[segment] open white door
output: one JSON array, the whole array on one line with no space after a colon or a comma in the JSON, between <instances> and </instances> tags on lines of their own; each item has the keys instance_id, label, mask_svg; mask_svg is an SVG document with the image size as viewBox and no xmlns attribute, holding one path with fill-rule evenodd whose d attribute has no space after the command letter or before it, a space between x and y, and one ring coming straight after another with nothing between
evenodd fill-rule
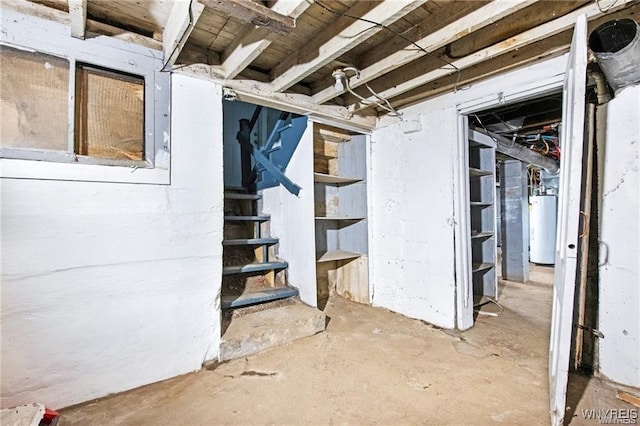
<instances>
[{"instance_id":1,"label":"open white door","mask_svg":"<svg viewBox=\"0 0 640 426\"><path fill-rule=\"evenodd\" d=\"M578 246L580 210L580 201L582 189L582 167L587 55L587 15L580 15L577 20L575 28L565 76L563 94L563 126L561 138L562 149L556 255L550 347L549 370L550 404L551 421L553 425L562 425L564 417L571 341Z\"/></svg>"}]
</instances>

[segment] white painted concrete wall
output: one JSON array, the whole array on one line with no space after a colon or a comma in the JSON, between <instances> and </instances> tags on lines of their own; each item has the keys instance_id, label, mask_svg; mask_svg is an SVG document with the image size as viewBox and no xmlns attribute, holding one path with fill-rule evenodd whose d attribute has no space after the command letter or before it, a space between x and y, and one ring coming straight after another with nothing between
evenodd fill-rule
<instances>
[{"instance_id":1,"label":"white painted concrete wall","mask_svg":"<svg viewBox=\"0 0 640 426\"><path fill-rule=\"evenodd\" d=\"M2 407L38 401L59 408L200 369L203 361L216 358L219 350L220 328L219 294L221 283L223 181L221 93L213 83L174 74L172 101L172 148L171 185L128 184L53 180L1 179L2 259ZM24 161L23 167L28 171L33 162ZM71 172L76 165L64 165Z\"/></svg>"},{"instance_id":2,"label":"white painted concrete wall","mask_svg":"<svg viewBox=\"0 0 640 426\"><path fill-rule=\"evenodd\" d=\"M451 225L453 214L453 151L457 128L455 110L448 108L417 116L421 125L421 131L404 134L402 124L396 124L374 131L371 138L371 182L372 188L371 213L372 229L369 261L372 275L373 304L450 329L455 326L455 291L453 229Z\"/></svg>"},{"instance_id":3,"label":"white painted concrete wall","mask_svg":"<svg viewBox=\"0 0 640 426\"><path fill-rule=\"evenodd\" d=\"M606 143L604 158L603 195L601 217L601 250L606 252L601 258L599 292L599 328L605 337L599 340L599 350L600 372L611 380L630 386L640 387L640 186L640 85L623 89L607 104Z\"/></svg>"},{"instance_id":4,"label":"white painted concrete wall","mask_svg":"<svg viewBox=\"0 0 640 426\"><path fill-rule=\"evenodd\" d=\"M565 55L465 87L455 93L449 93L404 109L402 121L389 117L382 119L379 128L372 134L371 161L371 210L370 261L373 304L447 328L457 327L456 303L463 307L461 284L456 282L454 243L454 224L459 221L460 212L454 210L455 181L461 159L458 153L458 111L483 108L487 105L518 100L540 86L556 88L561 84L566 62ZM468 319L472 312L472 303L466 307ZM421 128L416 131L412 121L419 121ZM467 321L462 328L466 328L471 324Z\"/></svg>"},{"instance_id":5,"label":"white painted concrete wall","mask_svg":"<svg viewBox=\"0 0 640 426\"><path fill-rule=\"evenodd\" d=\"M287 274L289 284L299 289L301 301L313 307L317 307L315 256L315 231L313 165L313 131L312 122L308 121L306 129L286 169L286 174L291 180L302 188L298 197L290 193L282 186L262 190L263 198L263 213L270 215L271 236L279 238L278 256L289 263Z\"/></svg>"}]
</instances>

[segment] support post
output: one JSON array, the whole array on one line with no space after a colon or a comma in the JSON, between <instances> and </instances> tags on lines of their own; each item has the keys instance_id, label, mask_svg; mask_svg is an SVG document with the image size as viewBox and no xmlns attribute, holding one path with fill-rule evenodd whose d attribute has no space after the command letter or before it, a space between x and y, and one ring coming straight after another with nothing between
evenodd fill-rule
<instances>
[{"instance_id":1,"label":"support post","mask_svg":"<svg viewBox=\"0 0 640 426\"><path fill-rule=\"evenodd\" d=\"M505 160L500 165L501 240L502 256L502 278L510 281L525 282L529 280L529 216L528 201L527 168L525 164L517 160Z\"/></svg>"}]
</instances>

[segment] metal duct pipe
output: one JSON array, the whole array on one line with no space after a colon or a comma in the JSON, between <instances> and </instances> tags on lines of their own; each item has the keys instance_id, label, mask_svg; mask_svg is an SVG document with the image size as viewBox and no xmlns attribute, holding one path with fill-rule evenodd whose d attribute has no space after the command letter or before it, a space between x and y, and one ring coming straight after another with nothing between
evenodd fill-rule
<instances>
[{"instance_id":1,"label":"metal duct pipe","mask_svg":"<svg viewBox=\"0 0 640 426\"><path fill-rule=\"evenodd\" d=\"M614 91L640 81L640 68L637 64L640 60L640 27L633 19L621 19L606 22L595 29L589 37L589 46L593 52L607 80Z\"/></svg>"},{"instance_id":2,"label":"metal duct pipe","mask_svg":"<svg viewBox=\"0 0 640 426\"><path fill-rule=\"evenodd\" d=\"M558 173L559 169L558 163L554 160L544 156L524 146L514 142L507 138L498 134L484 130L478 129L474 130L492 138L496 143L496 150L511 157L538 167L543 169L552 174Z\"/></svg>"}]
</instances>

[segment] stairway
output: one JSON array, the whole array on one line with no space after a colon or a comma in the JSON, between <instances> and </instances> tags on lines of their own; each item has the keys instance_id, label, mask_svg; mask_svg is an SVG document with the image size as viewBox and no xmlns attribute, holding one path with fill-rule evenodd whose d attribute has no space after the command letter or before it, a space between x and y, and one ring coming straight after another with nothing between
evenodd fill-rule
<instances>
[{"instance_id":1,"label":"stairway","mask_svg":"<svg viewBox=\"0 0 640 426\"><path fill-rule=\"evenodd\" d=\"M225 188L223 256L223 274L221 298L222 316L222 339L220 353L220 361L246 356L274 346L312 335L324 330L325 326L325 318L323 313L298 301L298 289L288 286L286 274L288 263L276 257L275 248L278 242L277 238L268 237L270 217L259 214L262 196L242 188Z\"/></svg>"},{"instance_id":2,"label":"stairway","mask_svg":"<svg viewBox=\"0 0 640 426\"><path fill-rule=\"evenodd\" d=\"M274 252L271 248L279 242L276 238L262 237L269 225L269 216L258 215L258 202L262 199L261 195L249 193L242 189L226 189L225 194L225 204L223 252L223 273L222 296L221 302L223 310L239 308L299 295L297 289L286 287L286 270L288 266L287 262L275 259Z\"/></svg>"}]
</instances>

